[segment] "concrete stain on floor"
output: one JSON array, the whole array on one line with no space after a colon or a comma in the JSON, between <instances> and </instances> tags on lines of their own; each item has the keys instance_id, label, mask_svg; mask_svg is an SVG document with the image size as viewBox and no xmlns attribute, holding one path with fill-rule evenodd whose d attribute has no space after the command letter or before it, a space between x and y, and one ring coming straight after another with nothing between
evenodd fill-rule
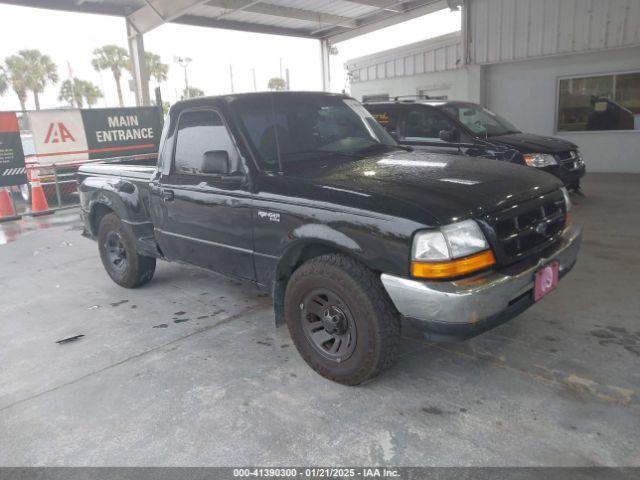
<instances>
[{"instance_id":1,"label":"concrete stain on floor","mask_svg":"<svg viewBox=\"0 0 640 480\"><path fill-rule=\"evenodd\" d=\"M590 334L598 339L598 343L602 346L610 346L608 345L622 346L627 352L640 357L640 332L631 333L625 327L607 326L603 327L596 324L596 329L591 330Z\"/></svg>"}]
</instances>

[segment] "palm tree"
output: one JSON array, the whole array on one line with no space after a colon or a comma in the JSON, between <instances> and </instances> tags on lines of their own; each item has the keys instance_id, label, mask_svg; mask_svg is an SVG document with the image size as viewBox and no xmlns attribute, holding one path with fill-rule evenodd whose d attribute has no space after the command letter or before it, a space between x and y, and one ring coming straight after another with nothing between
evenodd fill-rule
<instances>
[{"instance_id":1,"label":"palm tree","mask_svg":"<svg viewBox=\"0 0 640 480\"><path fill-rule=\"evenodd\" d=\"M119 103L120 107L124 106L121 86L120 81L122 75L122 71L130 69L130 62L129 55L126 49L116 45L108 45L95 49L93 53L94 57L92 61L92 65L96 71L105 70L111 70L116 84Z\"/></svg>"},{"instance_id":2,"label":"palm tree","mask_svg":"<svg viewBox=\"0 0 640 480\"><path fill-rule=\"evenodd\" d=\"M26 66L25 79L27 89L33 92L36 110L40 110L39 94L43 92L48 83L57 83L58 80L57 67L48 55L42 54L39 50L33 49L26 49L18 52L18 56L22 57Z\"/></svg>"},{"instance_id":3,"label":"palm tree","mask_svg":"<svg viewBox=\"0 0 640 480\"><path fill-rule=\"evenodd\" d=\"M145 52L145 60L148 74L149 78L155 79L157 83L161 83L167 81L168 77L169 65L162 62L160 56L156 54L149 52Z\"/></svg>"},{"instance_id":4,"label":"palm tree","mask_svg":"<svg viewBox=\"0 0 640 480\"><path fill-rule=\"evenodd\" d=\"M27 91L28 91L26 80L26 73L27 67L23 58L17 55L13 55L5 59L5 73L8 79L8 84L18 97L22 111L26 110Z\"/></svg>"},{"instance_id":5,"label":"palm tree","mask_svg":"<svg viewBox=\"0 0 640 480\"><path fill-rule=\"evenodd\" d=\"M65 101L68 102L69 106L73 108L75 107L82 108L84 102L82 88L82 81L77 78L68 79L63 82L61 86L59 95L58 99L61 101Z\"/></svg>"},{"instance_id":6,"label":"palm tree","mask_svg":"<svg viewBox=\"0 0 640 480\"><path fill-rule=\"evenodd\" d=\"M4 94L7 90L9 86L9 80L8 76L4 67L0 65L0 96L4 95Z\"/></svg>"},{"instance_id":7,"label":"palm tree","mask_svg":"<svg viewBox=\"0 0 640 480\"><path fill-rule=\"evenodd\" d=\"M268 82L268 89L270 90L274 90L278 91L287 89L286 88L286 84L285 80L279 77L272 77Z\"/></svg>"},{"instance_id":8,"label":"palm tree","mask_svg":"<svg viewBox=\"0 0 640 480\"><path fill-rule=\"evenodd\" d=\"M89 81L82 80L82 93L85 100L90 109L93 107L103 95L100 89L96 85Z\"/></svg>"},{"instance_id":9,"label":"palm tree","mask_svg":"<svg viewBox=\"0 0 640 480\"><path fill-rule=\"evenodd\" d=\"M58 100L65 101L73 108L83 108L85 102L90 108L97 103L98 99L102 97L102 93L98 87L89 81L83 80L76 78L66 80L62 83Z\"/></svg>"},{"instance_id":10,"label":"palm tree","mask_svg":"<svg viewBox=\"0 0 640 480\"><path fill-rule=\"evenodd\" d=\"M184 99L199 97L204 96L204 91L196 87L190 87L192 86L189 87L184 89L182 93L181 100L186 100Z\"/></svg>"}]
</instances>

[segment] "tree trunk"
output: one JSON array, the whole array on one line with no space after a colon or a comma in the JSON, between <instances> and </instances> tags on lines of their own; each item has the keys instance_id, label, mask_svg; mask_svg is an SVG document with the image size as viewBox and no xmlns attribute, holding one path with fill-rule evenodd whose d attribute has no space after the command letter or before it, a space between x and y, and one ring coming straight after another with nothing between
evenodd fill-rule
<instances>
[{"instance_id":1,"label":"tree trunk","mask_svg":"<svg viewBox=\"0 0 640 480\"><path fill-rule=\"evenodd\" d=\"M40 110L40 106L38 92L34 91L33 93L34 95L34 99L36 110L38 111Z\"/></svg>"},{"instance_id":2,"label":"tree trunk","mask_svg":"<svg viewBox=\"0 0 640 480\"><path fill-rule=\"evenodd\" d=\"M122 92L120 81L120 76L114 74L114 78L116 82L119 105L121 108L124 107Z\"/></svg>"},{"instance_id":3,"label":"tree trunk","mask_svg":"<svg viewBox=\"0 0 640 480\"><path fill-rule=\"evenodd\" d=\"M21 108L21 111L26 111L26 100L24 96L18 93L17 92L17 96L18 96Z\"/></svg>"}]
</instances>

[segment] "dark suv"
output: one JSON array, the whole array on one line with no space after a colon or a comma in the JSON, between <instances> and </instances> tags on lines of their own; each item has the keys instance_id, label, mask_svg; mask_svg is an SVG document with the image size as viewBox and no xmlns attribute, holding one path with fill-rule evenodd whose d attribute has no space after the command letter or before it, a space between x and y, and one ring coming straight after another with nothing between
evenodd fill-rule
<instances>
[{"instance_id":1,"label":"dark suv","mask_svg":"<svg viewBox=\"0 0 640 480\"><path fill-rule=\"evenodd\" d=\"M470 102L420 99L369 103L364 105L399 143L430 152L460 154L501 160L539 168L560 178L568 189L576 190L580 189L580 179L585 175L585 165L577 146L565 140L522 132L509 122L482 106Z\"/></svg>"}]
</instances>

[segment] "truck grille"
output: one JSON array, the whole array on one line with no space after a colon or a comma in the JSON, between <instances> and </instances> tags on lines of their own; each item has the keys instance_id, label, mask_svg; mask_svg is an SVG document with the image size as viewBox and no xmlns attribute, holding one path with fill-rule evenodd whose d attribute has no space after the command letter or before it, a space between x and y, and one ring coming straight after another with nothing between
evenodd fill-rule
<instances>
[{"instance_id":1,"label":"truck grille","mask_svg":"<svg viewBox=\"0 0 640 480\"><path fill-rule=\"evenodd\" d=\"M555 154L556 159L560 165L564 167L569 170L575 170L581 167L583 162L582 158L578 151L572 150Z\"/></svg>"},{"instance_id":2,"label":"truck grille","mask_svg":"<svg viewBox=\"0 0 640 480\"><path fill-rule=\"evenodd\" d=\"M493 228L495 248L497 257L502 265L510 264L538 253L558 241L564 229L566 220L566 206L561 191L555 191L532 200L501 211L491 216L489 221Z\"/></svg>"}]
</instances>

